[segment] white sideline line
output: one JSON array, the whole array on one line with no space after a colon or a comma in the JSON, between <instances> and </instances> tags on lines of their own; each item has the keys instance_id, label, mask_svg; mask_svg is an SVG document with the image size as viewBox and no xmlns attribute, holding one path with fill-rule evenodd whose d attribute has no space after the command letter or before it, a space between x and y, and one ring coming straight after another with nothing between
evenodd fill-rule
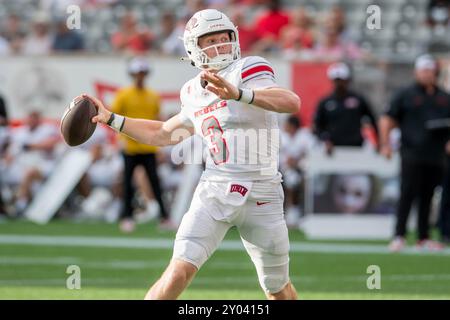
<instances>
[{"instance_id":1,"label":"white sideline line","mask_svg":"<svg viewBox=\"0 0 450 320\"><path fill-rule=\"evenodd\" d=\"M450 274L419 274L415 275L395 274L382 276L382 281L409 282L420 282L441 281L450 281ZM242 284L257 284L257 276L248 275L250 276L226 277L206 277L200 276L195 279L195 283L201 285L221 284L226 285L239 283ZM308 276L294 276L289 278L294 282L310 283L327 281L340 283L345 282L357 282L366 283L367 276L342 276L338 277ZM65 285L66 278L51 278L25 279L0 279L0 286L25 285ZM130 279L125 279L101 277L97 278L83 278L83 282L86 288L97 285L110 285L136 284L141 284L138 278L130 284Z\"/></svg>"},{"instance_id":2,"label":"white sideline line","mask_svg":"<svg viewBox=\"0 0 450 320\"><path fill-rule=\"evenodd\" d=\"M29 235L21 235L14 234L10 235L0 235L0 245L21 245L44 246L84 247L96 247L142 249L173 249L173 240L169 239L156 238L152 239L134 238L134 239L118 237L99 237L77 236L51 236ZM320 243L311 243L291 242L291 252L333 253L337 253L346 254L350 253L355 254L392 254L388 250L386 245L354 244ZM446 256L450 255L450 247L438 252L421 251L412 247L404 249L400 254L427 255L433 255ZM231 240L224 240L220 246L220 250L229 251L238 251L245 250L241 241Z\"/></svg>"}]
</instances>

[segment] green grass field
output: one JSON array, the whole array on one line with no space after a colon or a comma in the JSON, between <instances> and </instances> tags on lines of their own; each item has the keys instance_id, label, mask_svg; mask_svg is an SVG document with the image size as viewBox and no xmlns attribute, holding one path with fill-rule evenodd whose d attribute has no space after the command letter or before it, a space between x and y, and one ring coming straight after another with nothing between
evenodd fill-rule
<instances>
[{"instance_id":1,"label":"green grass field","mask_svg":"<svg viewBox=\"0 0 450 320\"><path fill-rule=\"evenodd\" d=\"M175 233L159 231L153 223L139 225L138 230L130 235L121 234L115 225L99 223L78 223L59 220L43 226L21 221L0 222L0 299L142 299L148 288L163 271L171 256L171 246ZM291 232L291 276L301 299L450 299L450 249L440 253L420 253L413 250L399 254L392 254L386 251L386 241L337 241L329 242L307 241L300 232ZM265 299L258 284L255 270L246 252L238 247L239 236L235 230L231 230L225 240L224 244L204 266L180 299ZM68 265L78 265L81 270L81 290L70 290L66 288L66 281L69 276L66 272ZM378 265L381 270L381 290L368 290L366 283L369 276L366 272L368 265Z\"/></svg>"}]
</instances>

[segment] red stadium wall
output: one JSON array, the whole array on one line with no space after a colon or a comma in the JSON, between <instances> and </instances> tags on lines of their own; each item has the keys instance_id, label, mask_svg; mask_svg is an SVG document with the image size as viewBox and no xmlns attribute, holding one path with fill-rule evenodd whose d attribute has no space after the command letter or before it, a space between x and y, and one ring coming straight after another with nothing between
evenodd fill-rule
<instances>
[{"instance_id":1,"label":"red stadium wall","mask_svg":"<svg viewBox=\"0 0 450 320\"><path fill-rule=\"evenodd\" d=\"M313 120L313 116L317 105L321 98L326 95L329 94L332 89L332 85L326 75L326 70L330 63L323 63L293 62L292 67L291 79L292 89L301 97L302 105L299 115L304 125L311 126Z\"/></svg>"}]
</instances>

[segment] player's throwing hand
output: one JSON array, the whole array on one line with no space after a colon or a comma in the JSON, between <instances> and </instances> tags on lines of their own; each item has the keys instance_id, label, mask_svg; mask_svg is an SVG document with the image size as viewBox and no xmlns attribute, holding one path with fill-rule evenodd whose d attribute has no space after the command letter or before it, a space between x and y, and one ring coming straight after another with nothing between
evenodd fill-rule
<instances>
[{"instance_id":1,"label":"player's throwing hand","mask_svg":"<svg viewBox=\"0 0 450 320\"><path fill-rule=\"evenodd\" d=\"M239 97L239 89L222 77L212 72L207 71L203 71L200 75L200 79L208 82L206 89L215 94L221 99L225 100L238 99Z\"/></svg>"},{"instance_id":2,"label":"player's throwing hand","mask_svg":"<svg viewBox=\"0 0 450 320\"><path fill-rule=\"evenodd\" d=\"M108 110L106 108L100 100L95 97L87 95L88 94L83 94L82 97L86 97L90 99L94 104L97 108L98 114L90 120L94 123L100 123L107 124L111 116L111 112Z\"/></svg>"}]
</instances>

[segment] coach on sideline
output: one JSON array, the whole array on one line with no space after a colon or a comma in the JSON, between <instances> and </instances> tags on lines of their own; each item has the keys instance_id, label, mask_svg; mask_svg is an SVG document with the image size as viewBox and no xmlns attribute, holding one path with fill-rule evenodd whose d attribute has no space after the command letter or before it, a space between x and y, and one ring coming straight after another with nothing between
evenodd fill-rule
<instances>
[{"instance_id":1,"label":"coach on sideline","mask_svg":"<svg viewBox=\"0 0 450 320\"><path fill-rule=\"evenodd\" d=\"M123 142L124 172L124 194L123 192L124 201L120 224L121 230L125 232L132 232L135 227L135 222L133 218L133 206L132 206L135 190L133 183L133 174L137 166L142 165L150 181L154 196L159 206L160 210L161 226L164 227L170 225L170 220L162 199L161 189L159 179L157 172L157 164L156 157L157 147L147 145L140 143L133 139L125 135L120 135ZM157 120L159 116L160 102L159 96L152 90L145 87L145 80L150 72L149 66L145 59L140 57L135 57L129 63L128 68L128 72L133 79L133 85L129 87L121 89L117 94L112 105L111 111L124 116L152 120Z\"/></svg>"},{"instance_id":2,"label":"coach on sideline","mask_svg":"<svg viewBox=\"0 0 450 320\"><path fill-rule=\"evenodd\" d=\"M362 130L363 122L370 122L378 136L378 129L374 114L366 99L361 95L350 89L351 77L350 67L346 64L341 62L337 62L329 66L327 73L328 78L333 82L333 92L326 96L319 103L314 118L314 132L325 144L327 153L331 154L335 146L352 146L359 147L363 145L364 141L362 134Z\"/></svg>"},{"instance_id":3,"label":"coach on sideline","mask_svg":"<svg viewBox=\"0 0 450 320\"><path fill-rule=\"evenodd\" d=\"M400 251L406 246L405 238L408 215L414 200L418 199L418 238L417 247L430 250L438 250L442 248L442 244L429 239L429 228L430 206L435 188L441 183L444 171L445 155L445 145L449 138L447 128L437 129L431 129L430 124L440 119L450 118L450 96L438 87L437 83L439 68L436 60L430 55L422 55L415 61L415 82L395 94L386 113L381 117L380 122L381 153L388 158L391 158L392 151L389 141L389 133L394 127L399 127L401 132L401 178L400 197L397 209L397 219L394 238L391 242L389 247L391 251Z\"/></svg>"}]
</instances>

